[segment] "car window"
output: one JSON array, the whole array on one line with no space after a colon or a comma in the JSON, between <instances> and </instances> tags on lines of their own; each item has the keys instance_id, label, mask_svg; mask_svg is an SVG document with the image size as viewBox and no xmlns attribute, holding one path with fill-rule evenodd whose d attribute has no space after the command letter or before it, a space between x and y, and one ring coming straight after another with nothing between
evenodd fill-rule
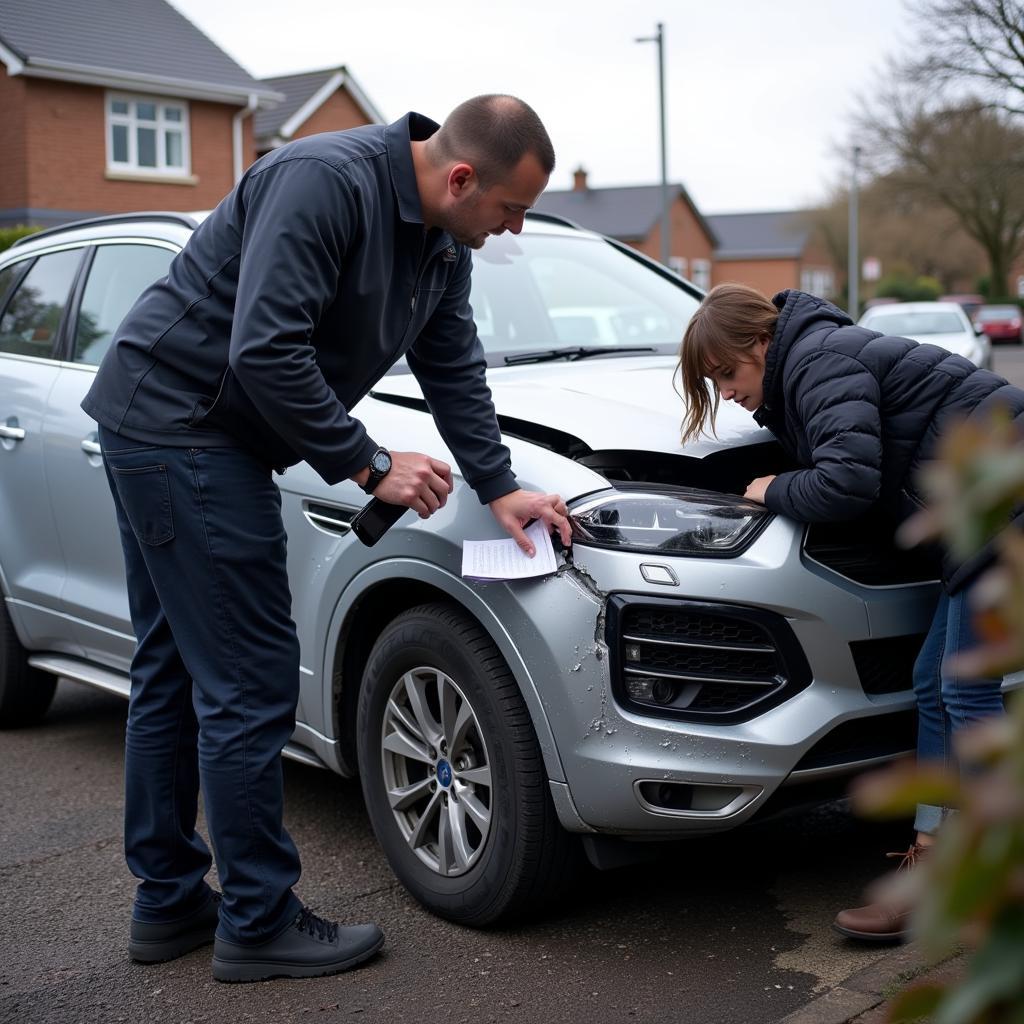
<instances>
[{"instance_id":1,"label":"car window","mask_svg":"<svg viewBox=\"0 0 1024 1024\"><path fill-rule=\"evenodd\" d=\"M1013 318L1021 315L1021 311L1018 307L1010 306L986 306L981 308L978 314L978 318Z\"/></svg>"},{"instance_id":2,"label":"car window","mask_svg":"<svg viewBox=\"0 0 1024 1024\"><path fill-rule=\"evenodd\" d=\"M167 249L150 245L125 243L97 247L83 295L77 323L73 358L75 362L97 366L110 344L113 334L134 302L146 287L165 276L175 254Z\"/></svg>"},{"instance_id":3,"label":"car window","mask_svg":"<svg viewBox=\"0 0 1024 1024\"><path fill-rule=\"evenodd\" d=\"M26 261L20 261L0 270L0 314L2 314L7 296L23 269Z\"/></svg>"},{"instance_id":4,"label":"car window","mask_svg":"<svg viewBox=\"0 0 1024 1024\"><path fill-rule=\"evenodd\" d=\"M936 311L934 312L899 313L886 313L873 316L865 322L865 326L890 336L912 336L947 333L960 333L966 331L966 326L954 312Z\"/></svg>"},{"instance_id":5,"label":"car window","mask_svg":"<svg viewBox=\"0 0 1024 1024\"><path fill-rule=\"evenodd\" d=\"M82 254L83 249L77 248L40 256L19 285L7 305L0 323L0 352L48 358L52 356L55 342L68 297Z\"/></svg>"}]
</instances>

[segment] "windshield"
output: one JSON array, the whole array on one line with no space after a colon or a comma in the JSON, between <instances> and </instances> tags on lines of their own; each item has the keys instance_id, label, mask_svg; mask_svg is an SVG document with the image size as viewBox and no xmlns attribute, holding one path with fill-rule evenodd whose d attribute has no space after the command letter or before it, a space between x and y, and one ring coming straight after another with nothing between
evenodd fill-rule
<instances>
[{"instance_id":1,"label":"windshield","mask_svg":"<svg viewBox=\"0 0 1024 1024\"><path fill-rule=\"evenodd\" d=\"M980 309L977 315L979 319L991 318L992 319L1012 319L1020 316L1021 312L1020 308L1013 306L985 306Z\"/></svg>"},{"instance_id":2,"label":"windshield","mask_svg":"<svg viewBox=\"0 0 1024 1024\"><path fill-rule=\"evenodd\" d=\"M471 302L480 337L489 358L576 345L601 347L650 346L659 351L677 352L685 326L700 302L682 287L598 238L584 236L507 234L491 238L474 256Z\"/></svg>"},{"instance_id":3,"label":"windshield","mask_svg":"<svg viewBox=\"0 0 1024 1024\"><path fill-rule=\"evenodd\" d=\"M872 316L863 326L890 336L914 336L964 332L966 328L956 313L941 311L934 312L888 313Z\"/></svg>"}]
</instances>

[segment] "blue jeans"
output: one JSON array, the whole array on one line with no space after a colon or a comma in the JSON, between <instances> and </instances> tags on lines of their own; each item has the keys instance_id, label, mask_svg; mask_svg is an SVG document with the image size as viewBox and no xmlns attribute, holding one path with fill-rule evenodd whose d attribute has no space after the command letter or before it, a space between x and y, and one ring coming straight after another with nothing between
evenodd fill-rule
<instances>
[{"instance_id":1,"label":"blue jeans","mask_svg":"<svg viewBox=\"0 0 1024 1024\"><path fill-rule=\"evenodd\" d=\"M298 694L299 653L286 570L286 537L280 513L280 495L268 468L242 448L160 448L100 429L99 435L118 520L126 567L130 612L138 644L132 660L125 768L125 848L128 867L139 880L133 914L138 921L165 922L190 913L211 897L205 878L211 864L210 852L195 828L200 785L224 898L217 934L236 943L259 943L284 929L301 908L292 888L301 873L298 852L284 828L281 751L293 732Z\"/></svg>"},{"instance_id":2,"label":"blue jeans","mask_svg":"<svg viewBox=\"0 0 1024 1024\"><path fill-rule=\"evenodd\" d=\"M1001 679L964 677L949 668L945 658L976 646L978 639L973 627L965 588L952 596L942 593L930 628L914 666L913 681L918 711L917 757L919 762L938 761L947 767L956 763L952 747L952 734L970 723L1003 712ZM918 805L914 828L919 832L934 834L950 809L928 805Z\"/></svg>"}]
</instances>

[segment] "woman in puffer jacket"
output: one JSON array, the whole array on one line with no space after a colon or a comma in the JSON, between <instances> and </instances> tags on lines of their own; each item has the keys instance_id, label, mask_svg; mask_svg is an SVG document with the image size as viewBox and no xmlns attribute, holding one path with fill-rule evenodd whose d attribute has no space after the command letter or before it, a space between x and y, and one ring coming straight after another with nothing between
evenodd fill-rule
<instances>
[{"instance_id":1,"label":"woman in puffer jacket","mask_svg":"<svg viewBox=\"0 0 1024 1024\"><path fill-rule=\"evenodd\" d=\"M796 290L783 291L770 300L747 286L726 283L711 290L687 326L680 354L681 389L688 406L682 429L684 442L713 427L720 399L732 400L754 414L755 421L771 430L800 469L752 480L744 494L773 511L805 523L852 520L870 511L885 513L894 526L924 505L917 487L917 469L935 455L937 441L948 422L1003 407L1024 427L1024 390L944 349L856 327L845 313L822 299ZM993 557L987 550L963 565L944 564L942 593L912 676L918 711L918 759L952 760L950 735L968 723L1003 711L1000 679L964 679L943 665L945 658L976 644L966 597L971 581ZM905 939L910 908L886 902L840 912L834 925L845 936L876 941ZM915 819L916 836L901 866L910 866L927 851L948 809L921 804Z\"/></svg>"}]
</instances>

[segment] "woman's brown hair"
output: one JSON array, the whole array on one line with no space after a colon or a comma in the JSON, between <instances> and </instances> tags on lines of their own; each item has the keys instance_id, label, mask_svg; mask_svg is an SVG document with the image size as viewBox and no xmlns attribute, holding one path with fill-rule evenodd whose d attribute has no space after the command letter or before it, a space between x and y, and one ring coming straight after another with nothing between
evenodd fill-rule
<instances>
[{"instance_id":1,"label":"woman's brown hair","mask_svg":"<svg viewBox=\"0 0 1024 1024\"><path fill-rule=\"evenodd\" d=\"M761 337L773 338L779 311L764 295L752 288L739 284L721 284L709 292L687 325L681 345L677 370L681 379L681 391L677 388L688 407L680 429L683 444L701 435L707 423L713 435L720 398L717 387L706 379L711 367L734 366L738 363L753 361L753 347Z\"/></svg>"}]
</instances>

